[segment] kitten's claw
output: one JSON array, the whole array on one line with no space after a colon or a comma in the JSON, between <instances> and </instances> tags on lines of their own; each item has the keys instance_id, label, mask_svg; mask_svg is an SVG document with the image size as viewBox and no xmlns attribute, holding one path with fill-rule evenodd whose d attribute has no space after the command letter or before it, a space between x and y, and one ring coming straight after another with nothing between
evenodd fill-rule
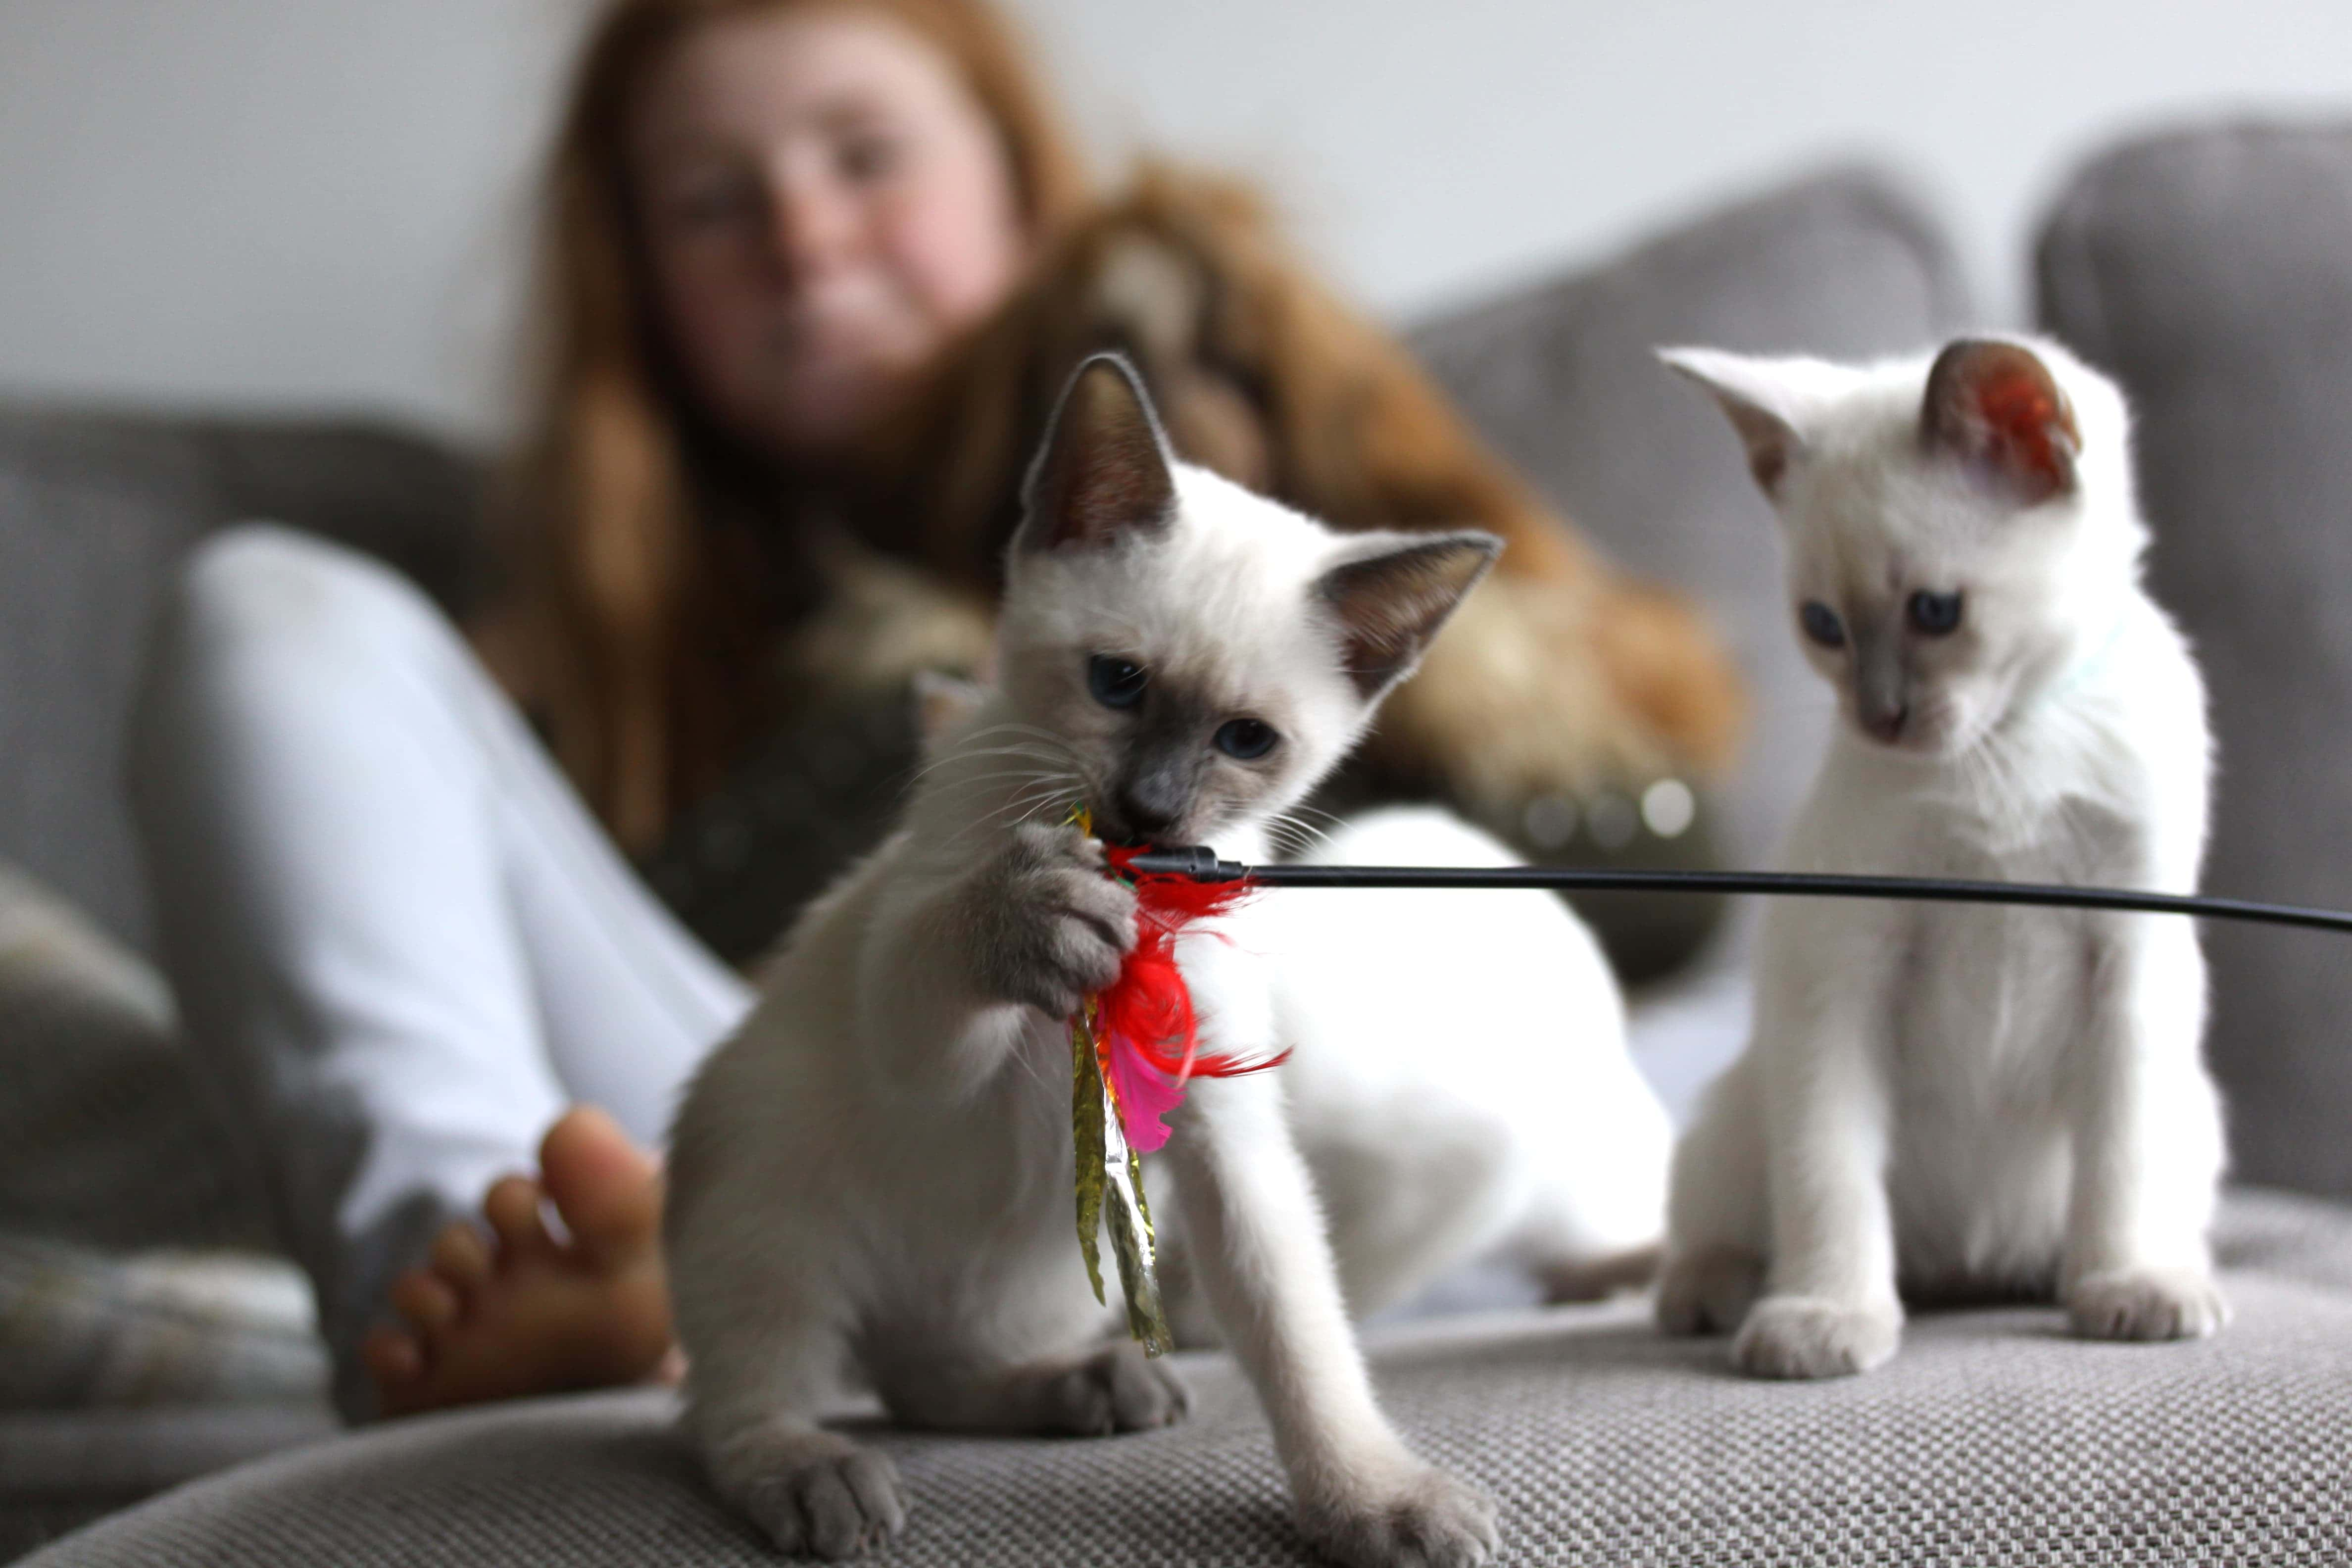
<instances>
[{"instance_id":1,"label":"kitten's claw","mask_svg":"<svg viewBox=\"0 0 2352 1568\"><path fill-rule=\"evenodd\" d=\"M773 1457L776 1466L763 1474L746 1477L732 1489L739 1504L783 1553L835 1561L856 1558L882 1547L903 1528L905 1517L902 1486L895 1466L886 1455L819 1433L784 1446Z\"/></svg>"},{"instance_id":2,"label":"kitten's claw","mask_svg":"<svg viewBox=\"0 0 2352 1568\"><path fill-rule=\"evenodd\" d=\"M2158 1341L2208 1337L2228 1324L2231 1313L2211 1277L2193 1269L2129 1268L2095 1272L2074 1284L2067 1302L2073 1331L2083 1337L2123 1341Z\"/></svg>"},{"instance_id":3,"label":"kitten's claw","mask_svg":"<svg viewBox=\"0 0 2352 1568\"><path fill-rule=\"evenodd\" d=\"M1444 1470L1412 1460L1408 1468L1384 1482L1347 1489L1340 1496L1300 1506L1301 1527L1319 1550L1348 1568L1474 1568L1488 1560L1498 1543L1495 1504L1484 1490Z\"/></svg>"},{"instance_id":4,"label":"kitten's claw","mask_svg":"<svg viewBox=\"0 0 2352 1568\"><path fill-rule=\"evenodd\" d=\"M1689 1253L1671 1253L1661 1270L1654 1313L1661 1332L1673 1336L1733 1333L1742 1325L1761 1289L1764 1260L1751 1249L1715 1245Z\"/></svg>"},{"instance_id":5,"label":"kitten's claw","mask_svg":"<svg viewBox=\"0 0 2352 1568\"><path fill-rule=\"evenodd\" d=\"M1101 1436L1154 1429L1180 1423L1190 1411L1189 1394L1181 1380L1161 1362L1147 1357L1138 1345L1120 1343L1108 1346L1055 1375L1047 1388L1043 1418L1043 1429L1078 1436Z\"/></svg>"},{"instance_id":6,"label":"kitten's claw","mask_svg":"<svg viewBox=\"0 0 2352 1568\"><path fill-rule=\"evenodd\" d=\"M1036 1007L1057 1019L1073 1014L1085 997L1110 985L1137 940L1134 891L1108 876L1102 846L1073 826L1030 823L1015 827L1004 850L982 871L971 905L983 987L992 994Z\"/></svg>"},{"instance_id":7,"label":"kitten's claw","mask_svg":"<svg viewBox=\"0 0 2352 1568\"><path fill-rule=\"evenodd\" d=\"M1900 1338L1901 1314L1892 1307L1857 1306L1814 1297L1768 1296L1753 1307L1732 1347L1732 1359L1739 1370L1752 1376L1785 1379L1811 1379L1855 1374L1881 1365L1894 1354Z\"/></svg>"}]
</instances>

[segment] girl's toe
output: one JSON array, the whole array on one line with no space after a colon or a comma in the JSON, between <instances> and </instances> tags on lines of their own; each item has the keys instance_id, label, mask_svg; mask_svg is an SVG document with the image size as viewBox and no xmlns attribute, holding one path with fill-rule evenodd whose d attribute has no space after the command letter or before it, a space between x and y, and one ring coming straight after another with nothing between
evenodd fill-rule
<instances>
[{"instance_id":1,"label":"girl's toe","mask_svg":"<svg viewBox=\"0 0 2352 1568\"><path fill-rule=\"evenodd\" d=\"M431 1268L461 1293L484 1283L491 1276L492 1261L488 1245L478 1229L467 1221L451 1223L435 1240L429 1257Z\"/></svg>"},{"instance_id":2,"label":"girl's toe","mask_svg":"<svg viewBox=\"0 0 2352 1568\"><path fill-rule=\"evenodd\" d=\"M443 1331L457 1321L461 1304L457 1293L446 1281L430 1272L417 1268L403 1274L394 1283L389 1293L393 1307L416 1330L428 1335Z\"/></svg>"},{"instance_id":3,"label":"girl's toe","mask_svg":"<svg viewBox=\"0 0 2352 1568\"><path fill-rule=\"evenodd\" d=\"M380 1327L369 1331L360 1346L362 1363L380 1385L395 1386L415 1383L424 1375L425 1361L421 1346L413 1335L390 1327Z\"/></svg>"},{"instance_id":4,"label":"girl's toe","mask_svg":"<svg viewBox=\"0 0 2352 1568\"><path fill-rule=\"evenodd\" d=\"M554 1245L541 1216L542 1190L537 1182L520 1175L509 1175L493 1184L484 1199L484 1213L503 1248L519 1253L551 1247Z\"/></svg>"}]
</instances>

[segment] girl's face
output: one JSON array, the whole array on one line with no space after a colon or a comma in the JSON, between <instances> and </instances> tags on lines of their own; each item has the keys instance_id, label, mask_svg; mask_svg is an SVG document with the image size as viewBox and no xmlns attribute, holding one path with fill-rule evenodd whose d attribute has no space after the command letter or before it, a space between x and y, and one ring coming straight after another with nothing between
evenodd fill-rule
<instances>
[{"instance_id":1,"label":"girl's face","mask_svg":"<svg viewBox=\"0 0 2352 1568\"><path fill-rule=\"evenodd\" d=\"M915 370L952 336L997 307L1012 287L1026 249L1007 158L992 124L941 53L903 26L877 14L807 5L715 22L685 40L648 82L631 127L631 174L660 318L694 394L730 432L775 457L821 459L837 454L891 406Z\"/></svg>"}]
</instances>

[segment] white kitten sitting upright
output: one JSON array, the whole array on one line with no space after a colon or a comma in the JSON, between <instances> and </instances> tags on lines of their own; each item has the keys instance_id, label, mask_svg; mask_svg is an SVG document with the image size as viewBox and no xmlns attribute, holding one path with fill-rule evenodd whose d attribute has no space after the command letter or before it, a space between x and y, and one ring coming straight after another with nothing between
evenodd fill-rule
<instances>
[{"instance_id":1,"label":"white kitten sitting upright","mask_svg":"<svg viewBox=\"0 0 2352 1568\"><path fill-rule=\"evenodd\" d=\"M1784 900L1769 905L1759 945L1755 1035L1676 1152L1658 1318L1668 1332L1737 1331L1735 1362L1759 1376L1816 1377L1865 1371L1895 1352L1903 1317L1897 1294L2056 1294L2082 1335L2137 1341L2207 1335L2226 1321L2205 1240L2224 1156L2219 1103L2200 1056L2205 973L2194 926L2183 917L1837 900ZM2144 591L2125 403L2109 383L2049 342L1973 340L1917 359L1864 368L1688 350L1663 356L1714 393L1746 443L1752 469L1784 522L1792 616L1807 657L1836 690L1843 719L1785 851L1790 868L2193 890L2205 838L2210 753L2201 683L2183 638Z\"/></svg>"},{"instance_id":2,"label":"white kitten sitting upright","mask_svg":"<svg viewBox=\"0 0 2352 1568\"><path fill-rule=\"evenodd\" d=\"M1114 1331L1125 1316L1093 1300L1074 1235L1069 1014L1114 978L1135 938L1136 900L1062 809L1083 800L1106 837L1212 845L1230 859L1264 859L1266 830L1341 758L1497 549L1485 533L1341 535L1171 458L1130 372L1102 358L1081 369L1055 417L1009 557L994 690L938 746L897 834L803 917L764 979L760 1007L696 1078L675 1127L666 1229L693 1432L717 1488L786 1549L845 1556L898 1530L903 1499L888 1459L817 1425L839 1384L869 1386L901 1423L940 1429L1084 1435L1152 1428L1181 1415L1181 1387ZM1184 1266L1265 1405L1304 1527L1324 1551L1362 1567L1468 1568L1494 1548L1493 1504L1411 1453L1378 1409L1348 1318L1474 1249L1507 1249L1547 1271L1558 1289L1608 1274L1657 1234L1667 1141L1664 1116L1624 1058L1618 998L1588 933L1543 895L1305 893L1269 896L1178 949L1210 1048L1246 1058L1297 1047L1283 1071L1194 1083L1150 1177L1162 1223L1176 1219ZM1475 854L1475 837L1402 813L1344 835L1349 852ZM1336 1271L1308 1164L1327 1173L1346 1271ZM1351 898L1396 901L1350 920ZM1475 921L1441 900L1485 898Z\"/></svg>"}]
</instances>

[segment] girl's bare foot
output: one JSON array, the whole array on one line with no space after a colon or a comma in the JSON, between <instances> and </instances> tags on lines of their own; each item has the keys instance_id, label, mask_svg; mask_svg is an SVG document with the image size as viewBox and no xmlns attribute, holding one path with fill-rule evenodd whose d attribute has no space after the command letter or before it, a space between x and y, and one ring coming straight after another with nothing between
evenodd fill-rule
<instances>
[{"instance_id":1,"label":"girl's bare foot","mask_svg":"<svg viewBox=\"0 0 2352 1568\"><path fill-rule=\"evenodd\" d=\"M470 1223L453 1224L436 1239L427 1264L397 1278L389 1294L403 1323L373 1330L361 1348L383 1415L395 1415L482 1401L634 1383L677 1374L659 1239L662 1189L659 1164L602 1110L577 1106L552 1126L541 1145L541 1178L510 1175L491 1185L482 1205L491 1236ZM542 1202L552 1205L569 1237L559 1241L542 1219Z\"/></svg>"}]
</instances>

